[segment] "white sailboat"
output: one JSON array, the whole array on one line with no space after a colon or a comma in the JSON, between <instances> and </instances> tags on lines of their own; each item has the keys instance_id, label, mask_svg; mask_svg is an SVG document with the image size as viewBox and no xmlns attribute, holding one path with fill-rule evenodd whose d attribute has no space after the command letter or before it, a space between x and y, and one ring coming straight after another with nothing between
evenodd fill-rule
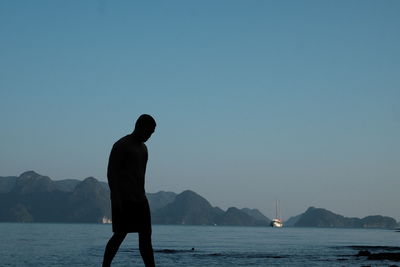
<instances>
[{"instance_id":1,"label":"white sailboat","mask_svg":"<svg viewBox=\"0 0 400 267\"><path fill-rule=\"evenodd\" d=\"M113 221L109 218L105 216L103 216L102 221L103 224L111 224L112 222Z\"/></svg>"},{"instance_id":2,"label":"white sailboat","mask_svg":"<svg viewBox=\"0 0 400 267\"><path fill-rule=\"evenodd\" d=\"M271 221L271 226L274 227L279 227L277 228L283 227L283 221L280 217L280 212L278 200L276 202L276 214L275 218Z\"/></svg>"}]
</instances>

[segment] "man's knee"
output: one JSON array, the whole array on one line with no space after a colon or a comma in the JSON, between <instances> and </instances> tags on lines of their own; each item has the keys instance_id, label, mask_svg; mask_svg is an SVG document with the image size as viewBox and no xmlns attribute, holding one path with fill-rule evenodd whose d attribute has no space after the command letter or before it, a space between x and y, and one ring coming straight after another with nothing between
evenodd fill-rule
<instances>
[{"instance_id":1,"label":"man's knee","mask_svg":"<svg viewBox=\"0 0 400 267\"><path fill-rule=\"evenodd\" d=\"M142 245L148 246L149 244L151 247L151 232L139 232L139 244Z\"/></svg>"},{"instance_id":2,"label":"man's knee","mask_svg":"<svg viewBox=\"0 0 400 267\"><path fill-rule=\"evenodd\" d=\"M151 239L152 232L150 231L152 230L148 230L144 231L141 231L137 234L139 234L139 238L150 239Z\"/></svg>"},{"instance_id":3,"label":"man's knee","mask_svg":"<svg viewBox=\"0 0 400 267\"><path fill-rule=\"evenodd\" d=\"M115 237L120 238L125 238L127 234L128 233L122 232L115 232L114 235Z\"/></svg>"},{"instance_id":4,"label":"man's knee","mask_svg":"<svg viewBox=\"0 0 400 267\"><path fill-rule=\"evenodd\" d=\"M117 242L122 242L125 238L127 234L128 233L114 233L111 239L112 241Z\"/></svg>"}]
</instances>

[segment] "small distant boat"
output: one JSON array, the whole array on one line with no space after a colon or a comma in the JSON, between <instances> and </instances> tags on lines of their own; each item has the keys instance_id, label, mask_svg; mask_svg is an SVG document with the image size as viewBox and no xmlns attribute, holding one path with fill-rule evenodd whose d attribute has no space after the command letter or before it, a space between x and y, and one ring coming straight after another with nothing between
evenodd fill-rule
<instances>
[{"instance_id":1,"label":"small distant boat","mask_svg":"<svg viewBox=\"0 0 400 267\"><path fill-rule=\"evenodd\" d=\"M271 226L274 227L280 228L283 227L283 221L280 217L280 212L278 200L276 202L276 214L275 218L271 221Z\"/></svg>"},{"instance_id":2,"label":"small distant boat","mask_svg":"<svg viewBox=\"0 0 400 267\"><path fill-rule=\"evenodd\" d=\"M109 218L105 216L103 216L102 221L103 224L111 224L112 222L113 221Z\"/></svg>"}]
</instances>

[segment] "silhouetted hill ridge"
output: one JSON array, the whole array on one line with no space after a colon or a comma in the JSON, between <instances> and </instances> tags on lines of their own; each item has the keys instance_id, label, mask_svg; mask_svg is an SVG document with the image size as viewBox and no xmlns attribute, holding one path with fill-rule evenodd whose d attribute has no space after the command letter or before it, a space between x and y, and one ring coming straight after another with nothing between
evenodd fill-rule
<instances>
[{"instance_id":1,"label":"silhouetted hill ridge","mask_svg":"<svg viewBox=\"0 0 400 267\"><path fill-rule=\"evenodd\" d=\"M393 229L399 226L396 220L390 217L377 215L372 216L368 216L362 219L358 218L351 218L336 214L328 210L320 208L310 207L304 213L297 216L293 217L288 220L288 226L303 227L320 227L353 228L386 228Z\"/></svg>"},{"instance_id":2,"label":"silhouetted hill ridge","mask_svg":"<svg viewBox=\"0 0 400 267\"><path fill-rule=\"evenodd\" d=\"M81 181L76 179L64 179L66 180L62 180L52 181L54 182L57 189L61 191L68 192L72 192L75 188Z\"/></svg>"},{"instance_id":3,"label":"silhouetted hill ridge","mask_svg":"<svg viewBox=\"0 0 400 267\"><path fill-rule=\"evenodd\" d=\"M174 200L177 195L177 194L173 192L160 191L156 193L148 193L146 194L148 199L151 206L152 211L155 211L165 206L174 201Z\"/></svg>"},{"instance_id":4,"label":"silhouetted hill ridge","mask_svg":"<svg viewBox=\"0 0 400 267\"><path fill-rule=\"evenodd\" d=\"M253 217L247 213L235 207L231 207L227 209L227 210L223 215L218 218L217 223L219 225L237 225L258 226L267 226L270 224L270 220L268 218L266 219L258 219Z\"/></svg>"},{"instance_id":5,"label":"silhouetted hill ridge","mask_svg":"<svg viewBox=\"0 0 400 267\"><path fill-rule=\"evenodd\" d=\"M154 212L152 216L153 222L156 224L186 224L205 225L209 225L214 224L215 218L218 214L207 200L196 193L190 190L186 190L179 194L178 194L172 202Z\"/></svg>"},{"instance_id":6,"label":"silhouetted hill ridge","mask_svg":"<svg viewBox=\"0 0 400 267\"><path fill-rule=\"evenodd\" d=\"M28 171L18 176L0 177L0 221L17 222L101 222L104 217L111 218L109 191L108 184L100 181L93 177L88 177L82 181L73 179L54 181L47 176L43 176L33 171ZM270 220L257 209L253 209L232 207L225 211L218 207L214 207L203 197L191 190L186 190L179 194L163 191L147 194L151 209L154 224L177 224L210 225L269 226ZM348 218L325 209L310 207L304 213L289 219L285 224L286 226L309 227L346 227L369 228L398 228L398 223L391 217L376 215L363 218Z\"/></svg>"},{"instance_id":7,"label":"silhouetted hill ridge","mask_svg":"<svg viewBox=\"0 0 400 267\"><path fill-rule=\"evenodd\" d=\"M30 189L15 188L17 184L17 180L20 183L19 186L24 183L30 180L30 183L36 184L40 183L40 179L43 182L49 178L52 184L50 191L57 189L58 190L68 192L72 192L77 184L83 181L76 179L52 180L49 177L40 175L33 171L28 171L23 173L19 176L0 177L0 193L7 193L13 190L26 191L33 191L32 185L30 186L26 184L22 186L30 187ZM103 182L99 182L106 188L108 188L108 184Z\"/></svg>"},{"instance_id":8,"label":"silhouetted hill ridge","mask_svg":"<svg viewBox=\"0 0 400 267\"><path fill-rule=\"evenodd\" d=\"M9 176L7 177L0 177L0 193L7 193L9 192L15 187L16 181L18 177L13 176Z\"/></svg>"},{"instance_id":9,"label":"silhouetted hill ridge","mask_svg":"<svg viewBox=\"0 0 400 267\"><path fill-rule=\"evenodd\" d=\"M100 222L103 217L111 218L109 194L100 183L98 180L92 177L88 177L80 183L76 185L75 189L73 191L69 196L70 213L68 219L69 221L90 222L95 221Z\"/></svg>"},{"instance_id":10,"label":"silhouetted hill ridge","mask_svg":"<svg viewBox=\"0 0 400 267\"><path fill-rule=\"evenodd\" d=\"M53 182L49 177L40 175L33 171L28 171L23 173L16 179L16 183L13 189L15 191L21 194L25 194L35 192L50 192L55 190L56 188Z\"/></svg>"},{"instance_id":11,"label":"silhouetted hill ridge","mask_svg":"<svg viewBox=\"0 0 400 267\"><path fill-rule=\"evenodd\" d=\"M241 211L244 212L254 218L261 221L265 220L266 221L270 221L270 219L263 214L257 209L242 208Z\"/></svg>"},{"instance_id":12,"label":"silhouetted hill ridge","mask_svg":"<svg viewBox=\"0 0 400 267\"><path fill-rule=\"evenodd\" d=\"M175 197L174 201L153 213L153 222L157 224L181 224L204 225L225 225L248 226L265 226L269 225L269 219L263 216L265 219L254 218L245 212L234 207L229 208L226 212L217 207L213 207L207 200L191 190L186 190ZM258 210L252 210L255 212L261 214Z\"/></svg>"},{"instance_id":13,"label":"silhouetted hill ridge","mask_svg":"<svg viewBox=\"0 0 400 267\"><path fill-rule=\"evenodd\" d=\"M73 179L54 181L33 171L28 171L18 176L0 177L0 221L19 222L101 222L104 217L110 218L111 216L108 184L97 180L93 177L88 177L82 181ZM213 207L205 198L190 190L185 190L180 194L162 191L153 194L147 193L153 217L153 223L172 224L190 224L213 225L217 224L228 225L263 225L266 223L259 223L260 214L258 210L230 208L226 212L217 207ZM258 218L254 218L246 212L257 214Z\"/></svg>"}]
</instances>

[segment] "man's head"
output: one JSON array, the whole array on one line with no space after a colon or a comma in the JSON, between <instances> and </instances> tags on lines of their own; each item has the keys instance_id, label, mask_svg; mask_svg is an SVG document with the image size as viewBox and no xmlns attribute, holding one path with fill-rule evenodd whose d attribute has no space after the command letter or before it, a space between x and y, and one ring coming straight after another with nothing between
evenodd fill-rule
<instances>
[{"instance_id":1,"label":"man's head","mask_svg":"<svg viewBox=\"0 0 400 267\"><path fill-rule=\"evenodd\" d=\"M137 120L135 124L134 134L137 140L141 141L142 142L146 142L150 137L153 133L156 127L156 123L153 117L147 114L142 114Z\"/></svg>"}]
</instances>

